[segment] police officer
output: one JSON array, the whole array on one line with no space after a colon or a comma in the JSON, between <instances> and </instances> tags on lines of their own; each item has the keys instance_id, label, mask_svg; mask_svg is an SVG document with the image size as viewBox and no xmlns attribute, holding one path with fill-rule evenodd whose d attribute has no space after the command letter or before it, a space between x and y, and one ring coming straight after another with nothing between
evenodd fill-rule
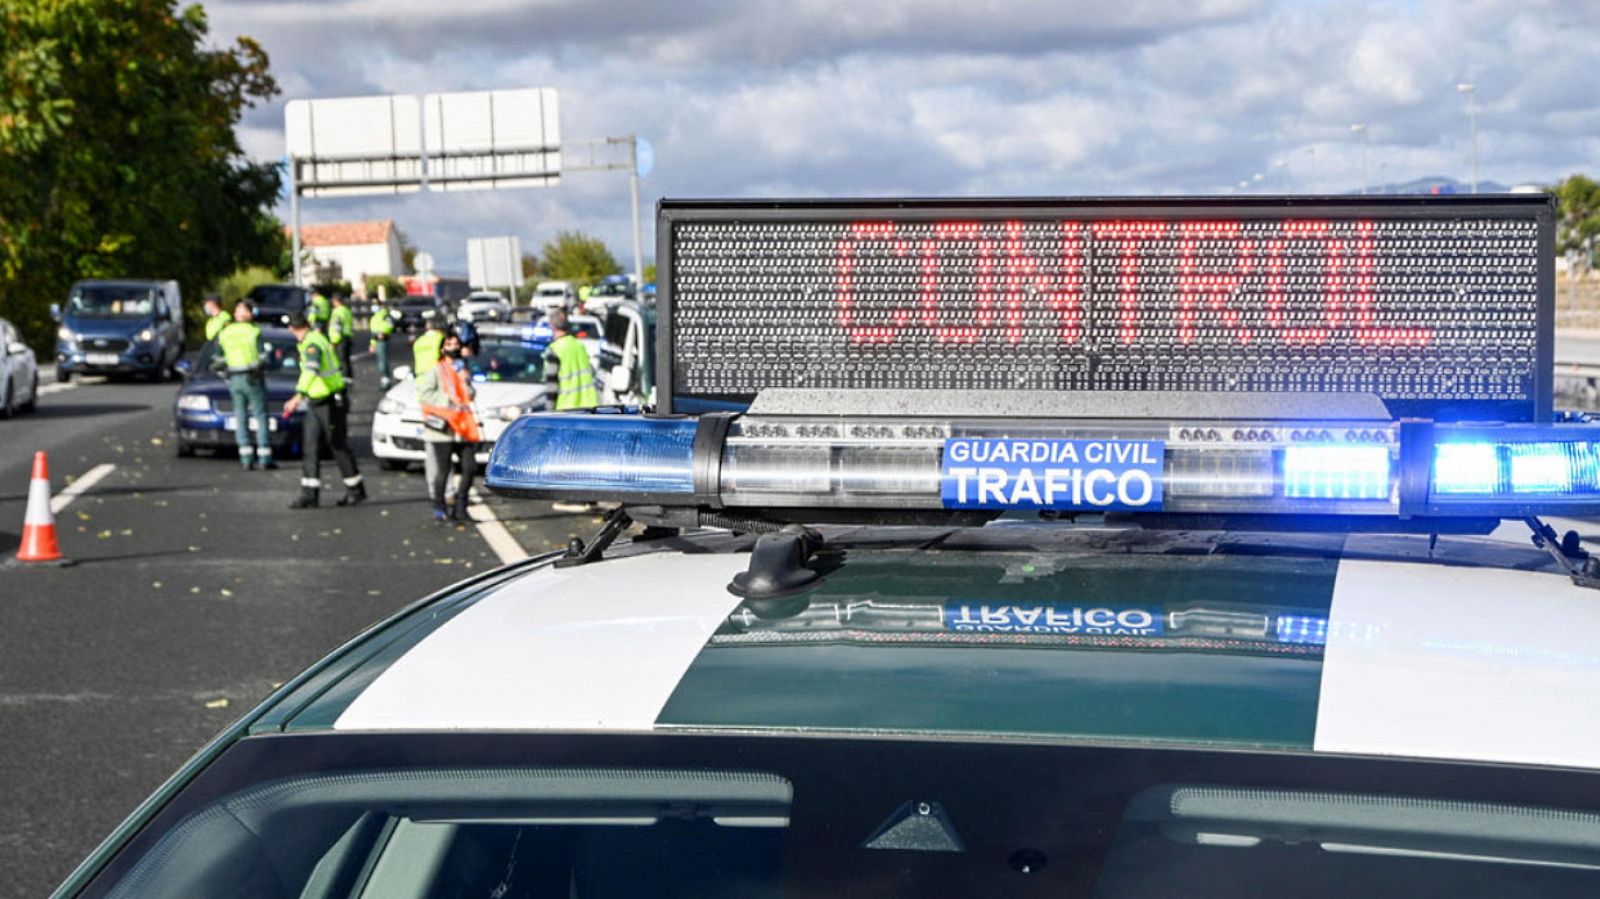
<instances>
[{"instance_id":1,"label":"police officer","mask_svg":"<svg viewBox=\"0 0 1600 899\"><path fill-rule=\"evenodd\" d=\"M440 350L447 326L444 320L437 316L428 320L424 333L417 338L412 344L413 360L412 372L415 380L420 383L422 375L436 364L440 356Z\"/></svg>"},{"instance_id":2,"label":"police officer","mask_svg":"<svg viewBox=\"0 0 1600 899\"><path fill-rule=\"evenodd\" d=\"M220 352L213 362L213 367L226 373L226 379L235 414L235 438L242 467L249 470L259 464L262 469L276 469L270 441L261 329L253 322L253 310L247 302L240 302L235 306L232 320L220 330L216 337ZM256 433L253 445L250 436L252 422Z\"/></svg>"},{"instance_id":3,"label":"police officer","mask_svg":"<svg viewBox=\"0 0 1600 899\"><path fill-rule=\"evenodd\" d=\"M320 288L314 290L311 297L311 303L307 310L306 316L311 327L320 331L326 335L331 321L331 304L327 295Z\"/></svg>"},{"instance_id":4,"label":"police officer","mask_svg":"<svg viewBox=\"0 0 1600 899\"><path fill-rule=\"evenodd\" d=\"M554 408L558 411L595 408L599 403L592 364L587 348L568 331L569 322L566 310L552 307L548 315L554 337L544 353L545 379L555 397Z\"/></svg>"},{"instance_id":5,"label":"police officer","mask_svg":"<svg viewBox=\"0 0 1600 899\"><path fill-rule=\"evenodd\" d=\"M395 330L394 322L385 304L378 303L370 319L369 328L371 339L370 349L376 354L376 362L380 377L380 386L386 389L390 384L389 351L389 337Z\"/></svg>"},{"instance_id":6,"label":"police officer","mask_svg":"<svg viewBox=\"0 0 1600 899\"><path fill-rule=\"evenodd\" d=\"M203 306L207 318L204 327L204 337L208 342L216 338L223 328L234 320L230 315L223 310L219 300L215 295L206 296Z\"/></svg>"},{"instance_id":7,"label":"police officer","mask_svg":"<svg viewBox=\"0 0 1600 899\"><path fill-rule=\"evenodd\" d=\"M328 335L338 357L342 374L347 378L354 378L352 351L355 329L355 320L347 298L341 290L335 289L332 293L332 306L328 331Z\"/></svg>"},{"instance_id":8,"label":"police officer","mask_svg":"<svg viewBox=\"0 0 1600 899\"><path fill-rule=\"evenodd\" d=\"M284 405L284 416L291 415L298 407L305 406L302 432L303 470L300 495L290 507L296 509L317 507L319 501L321 457L325 447L332 453L343 479L345 493L336 503L341 506L352 505L365 501L367 496L361 476L347 442L347 421L349 406L345 380L340 370L334 349L326 336L311 329L309 321L304 316L295 316L288 325L298 342L300 373L295 396Z\"/></svg>"}]
</instances>

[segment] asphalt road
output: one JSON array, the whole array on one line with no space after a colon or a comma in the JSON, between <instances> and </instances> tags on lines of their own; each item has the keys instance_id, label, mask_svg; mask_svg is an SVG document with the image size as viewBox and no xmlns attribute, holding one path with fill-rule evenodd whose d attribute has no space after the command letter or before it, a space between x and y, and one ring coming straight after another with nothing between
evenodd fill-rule
<instances>
[{"instance_id":1,"label":"asphalt road","mask_svg":"<svg viewBox=\"0 0 1600 899\"><path fill-rule=\"evenodd\" d=\"M114 826L203 743L286 680L359 631L423 595L501 563L478 526L432 523L420 474L383 472L364 455L371 501L357 508L325 508L296 512L286 508L298 489L298 462L275 472L241 473L233 458L175 458L171 407L176 386L135 383L72 384L42 396L37 413L0 423L0 558L9 560L18 544L33 451L48 451L54 491L106 463L116 467L56 515L63 551L78 564L65 568L0 569L0 898L46 895ZM546 503L490 499L485 505L528 553L554 548L597 527L594 518L554 513ZM363 455L376 392L371 365L358 362L354 443Z\"/></svg>"}]
</instances>

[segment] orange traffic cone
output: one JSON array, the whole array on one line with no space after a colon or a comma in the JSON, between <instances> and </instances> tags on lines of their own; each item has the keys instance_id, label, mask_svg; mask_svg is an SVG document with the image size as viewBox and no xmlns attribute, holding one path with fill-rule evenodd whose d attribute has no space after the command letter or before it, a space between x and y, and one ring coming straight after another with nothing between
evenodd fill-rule
<instances>
[{"instance_id":1,"label":"orange traffic cone","mask_svg":"<svg viewBox=\"0 0 1600 899\"><path fill-rule=\"evenodd\" d=\"M34 458L29 492L24 521L21 545L16 557L17 561L29 563L55 563L60 564L64 561L59 550L51 504L47 457L45 451L37 451Z\"/></svg>"}]
</instances>

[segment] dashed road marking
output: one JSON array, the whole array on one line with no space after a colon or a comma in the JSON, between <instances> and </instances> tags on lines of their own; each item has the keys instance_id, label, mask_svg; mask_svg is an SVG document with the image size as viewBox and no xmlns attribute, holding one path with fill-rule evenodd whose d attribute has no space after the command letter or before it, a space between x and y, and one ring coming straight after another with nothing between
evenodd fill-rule
<instances>
[{"instance_id":1,"label":"dashed road marking","mask_svg":"<svg viewBox=\"0 0 1600 899\"><path fill-rule=\"evenodd\" d=\"M38 396L45 396L74 389L83 386L106 383L106 379L102 377L95 377L85 378L81 376L74 380L66 382L57 382L53 381L42 383L38 390Z\"/></svg>"},{"instance_id":2,"label":"dashed road marking","mask_svg":"<svg viewBox=\"0 0 1600 899\"><path fill-rule=\"evenodd\" d=\"M50 504L52 514L58 514L76 498L89 490L116 469L116 465L109 463L103 463L92 468L54 496Z\"/></svg>"},{"instance_id":3,"label":"dashed road marking","mask_svg":"<svg viewBox=\"0 0 1600 899\"><path fill-rule=\"evenodd\" d=\"M468 515L474 521L481 536L499 558L502 564L509 564L527 558L528 554L498 519L475 488L469 495L477 502L468 506Z\"/></svg>"}]
</instances>

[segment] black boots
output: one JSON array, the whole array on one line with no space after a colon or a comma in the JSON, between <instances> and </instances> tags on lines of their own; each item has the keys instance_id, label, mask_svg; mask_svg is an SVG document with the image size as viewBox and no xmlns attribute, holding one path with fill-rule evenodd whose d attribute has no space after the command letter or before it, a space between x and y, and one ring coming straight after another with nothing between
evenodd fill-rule
<instances>
[{"instance_id":1,"label":"black boots","mask_svg":"<svg viewBox=\"0 0 1600 899\"><path fill-rule=\"evenodd\" d=\"M339 506L351 506L359 504L365 501L368 497L363 483L358 483L352 486L347 486L345 494L335 503Z\"/></svg>"},{"instance_id":2,"label":"black boots","mask_svg":"<svg viewBox=\"0 0 1600 899\"><path fill-rule=\"evenodd\" d=\"M319 490L312 488L302 487L299 495L296 500L291 503L289 508L294 509L298 509L317 508L319 501Z\"/></svg>"}]
</instances>

